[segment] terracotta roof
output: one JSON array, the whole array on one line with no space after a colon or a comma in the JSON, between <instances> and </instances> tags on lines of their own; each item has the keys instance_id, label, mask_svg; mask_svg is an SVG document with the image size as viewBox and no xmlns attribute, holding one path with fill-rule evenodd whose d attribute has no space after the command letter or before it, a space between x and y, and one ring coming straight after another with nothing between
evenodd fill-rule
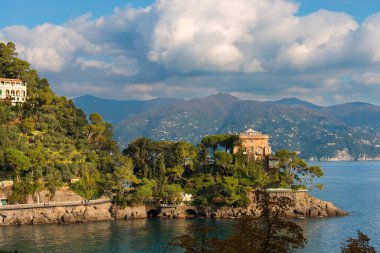
<instances>
[{"instance_id":1,"label":"terracotta roof","mask_svg":"<svg viewBox=\"0 0 380 253\"><path fill-rule=\"evenodd\" d=\"M249 129L239 134L239 136L267 136L269 135L263 134L261 133L252 129Z\"/></svg>"},{"instance_id":2,"label":"terracotta roof","mask_svg":"<svg viewBox=\"0 0 380 253\"><path fill-rule=\"evenodd\" d=\"M19 79L12 79L4 78L0 78L0 81L15 82L21 82L22 84L23 81Z\"/></svg>"}]
</instances>

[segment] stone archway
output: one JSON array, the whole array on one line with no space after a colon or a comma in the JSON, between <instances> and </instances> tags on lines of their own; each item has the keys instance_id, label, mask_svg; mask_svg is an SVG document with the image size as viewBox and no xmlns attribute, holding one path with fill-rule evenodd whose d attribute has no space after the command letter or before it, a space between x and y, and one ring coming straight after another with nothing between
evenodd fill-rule
<instances>
[{"instance_id":1,"label":"stone archway","mask_svg":"<svg viewBox=\"0 0 380 253\"><path fill-rule=\"evenodd\" d=\"M186 209L185 211L186 217L190 218L194 218L197 217L198 214L197 213L194 209Z\"/></svg>"},{"instance_id":2,"label":"stone archway","mask_svg":"<svg viewBox=\"0 0 380 253\"><path fill-rule=\"evenodd\" d=\"M147 217L150 218L157 218L158 214L159 216L159 211L156 209L150 209L147 213Z\"/></svg>"}]
</instances>

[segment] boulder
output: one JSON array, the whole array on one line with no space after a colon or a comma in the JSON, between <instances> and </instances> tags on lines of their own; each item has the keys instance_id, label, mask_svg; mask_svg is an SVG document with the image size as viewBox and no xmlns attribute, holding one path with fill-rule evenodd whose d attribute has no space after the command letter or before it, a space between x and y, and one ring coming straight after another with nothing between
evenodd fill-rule
<instances>
[{"instance_id":1,"label":"boulder","mask_svg":"<svg viewBox=\"0 0 380 253\"><path fill-rule=\"evenodd\" d=\"M310 208L309 211L309 217L314 218L319 216L319 210L315 208Z\"/></svg>"},{"instance_id":2,"label":"boulder","mask_svg":"<svg viewBox=\"0 0 380 253\"><path fill-rule=\"evenodd\" d=\"M63 215L62 219L63 223L67 224L74 223L77 221L73 214L71 213L65 213L67 214Z\"/></svg>"}]
</instances>

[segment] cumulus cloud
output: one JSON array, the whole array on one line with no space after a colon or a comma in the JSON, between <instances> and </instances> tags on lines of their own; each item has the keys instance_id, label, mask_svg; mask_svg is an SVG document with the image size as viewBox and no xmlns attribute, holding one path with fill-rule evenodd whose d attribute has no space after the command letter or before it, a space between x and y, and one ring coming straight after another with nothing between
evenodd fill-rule
<instances>
[{"instance_id":1,"label":"cumulus cloud","mask_svg":"<svg viewBox=\"0 0 380 253\"><path fill-rule=\"evenodd\" d=\"M146 99L160 96L189 97L220 91L238 94L243 97L276 98L283 96L293 96L327 102L341 100L343 92L363 94L363 85L375 87L379 82L379 75L376 71L380 63L380 12L367 18L361 25L349 14L322 10L302 16L297 15L299 7L294 0L239 0L230 2L215 0L202 1L194 0L158 0L147 8L117 7L112 15L94 18L89 13L59 25L44 24L31 28L20 26L9 26L0 31L0 41L15 41L20 55L55 83L54 87L57 92L74 96L91 92L96 95L121 98L141 98Z\"/></svg>"},{"instance_id":2,"label":"cumulus cloud","mask_svg":"<svg viewBox=\"0 0 380 253\"><path fill-rule=\"evenodd\" d=\"M365 73L358 75L354 76L354 80L359 83L370 86L380 86L380 73L369 72L365 72Z\"/></svg>"},{"instance_id":3,"label":"cumulus cloud","mask_svg":"<svg viewBox=\"0 0 380 253\"><path fill-rule=\"evenodd\" d=\"M72 60L72 57L78 50L82 50L87 53L95 53L99 51L98 47L85 39L82 35L78 33L74 30L67 27L49 24L43 24L31 29L24 26L13 26L5 28L3 32L5 38L15 43L21 56L32 63L37 68L43 70L47 70L55 72L61 71L68 62Z\"/></svg>"}]
</instances>

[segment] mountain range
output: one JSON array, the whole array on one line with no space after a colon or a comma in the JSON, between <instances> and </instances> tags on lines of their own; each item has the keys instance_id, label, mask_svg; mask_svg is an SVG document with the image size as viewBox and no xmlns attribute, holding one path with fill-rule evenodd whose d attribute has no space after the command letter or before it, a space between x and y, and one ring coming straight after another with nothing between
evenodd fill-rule
<instances>
[{"instance_id":1,"label":"mountain range","mask_svg":"<svg viewBox=\"0 0 380 253\"><path fill-rule=\"evenodd\" d=\"M202 98L188 99L157 99L146 101L130 100L122 101L103 99L87 95L74 99L74 103L88 115L93 112L99 112L105 120L113 124L114 128L114 136L121 146L124 147L135 138L143 136L157 140L183 140L198 144L204 135L223 133L238 133L248 128L252 128L256 130L270 135L270 142L273 150L285 149L300 151L300 156L306 159L317 160L349 160L380 159L380 106L358 102L329 106L320 106L294 98L287 98L276 101L263 102L250 100L243 100L228 94L219 93Z\"/></svg>"}]
</instances>

